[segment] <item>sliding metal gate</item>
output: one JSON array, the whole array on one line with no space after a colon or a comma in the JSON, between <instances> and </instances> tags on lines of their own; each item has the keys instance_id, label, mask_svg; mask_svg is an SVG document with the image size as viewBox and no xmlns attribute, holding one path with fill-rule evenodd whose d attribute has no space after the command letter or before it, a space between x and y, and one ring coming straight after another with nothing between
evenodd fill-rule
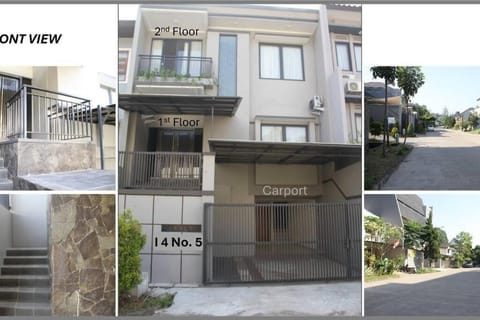
<instances>
[{"instance_id":1,"label":"sliding metal gate","mask_svg":"<svg viewBox=\"0 0 480 320\"><path fill-rule=\"evenodd\" d=\"M208 284L217 283L265 282L286 281L329 280L361 280L361 258L362 232L361 203L294 203L242 204L238 205L228 204L206 204L204 216L204 282Z\"/></svg>"}]
</instances>

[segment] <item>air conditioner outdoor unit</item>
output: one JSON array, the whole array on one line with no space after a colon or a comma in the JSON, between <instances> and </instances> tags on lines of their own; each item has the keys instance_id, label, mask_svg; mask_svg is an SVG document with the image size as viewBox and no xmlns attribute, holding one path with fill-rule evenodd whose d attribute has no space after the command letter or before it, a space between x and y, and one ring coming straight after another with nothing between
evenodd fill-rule
<instances>
[{"instance_id":1,"label":"air conditioner outdoor unit","mask_svg":"<svg viewBox=\"0 0 480 320\"><path fill-rule=\"evenodd\" d=\"M313 96L313 97L310 101L310 106L311 110L316 111L324 111L323 102L323 97L319 96Z\"/></svg>"},{"instance_id":2,"label":"air conditioner outdoor unit","mask_svg":"<svg viewBox=\"0 0 480 320\"><path fill-rule=\"evenodd\" d=\"M348 92L357 93L361 92L361 81L349 80L346 85L347 86L347 90Z\"/></svg>"}]
</instances>

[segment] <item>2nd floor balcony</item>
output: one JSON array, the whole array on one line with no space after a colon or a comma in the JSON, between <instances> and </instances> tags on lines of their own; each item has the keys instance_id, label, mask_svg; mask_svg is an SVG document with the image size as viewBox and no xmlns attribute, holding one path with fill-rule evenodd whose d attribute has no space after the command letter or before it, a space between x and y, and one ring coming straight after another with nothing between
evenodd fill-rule
<instances>
[{"instance_id":1,"label":"2nd floor balcony","mask_svg":"<svg viewBox=\"0 0 480 320\"><path fill-rule=\"evenodd\" d=\"M1 134L0 138L8 139L25 138L30 138L52 140L68 140L86 138L92 139L92 111L89 100L79 97L25 85L14 95L8 100L4 106L0 106L0 112L2 113Z\"/></svg>"},{"instance_id":2,"label":"2nd floor balcony","mask_svg":"<svg viewBox=\"0 0 480 320\"><path fill-rule=\"evenodd\" d=\"M121 151L118 158L119 168L119 189L137 189L178 190L202 190L202 176L203 164L202 153L190 152L127 152Z\"/></svg>"},{"instance_id":3,"label":"2nd floor balcony","mask_svg":"<svg viewBox=\"0 0 480 320\"><path fill-rule=\"evenodd\" d=\"M201 86L208 88L214 86L214 81L212 71L212 58L184 56L186 57L174 56L139 55L135 83L135 87L144 86Z\"/></svg>"}]
</instances>

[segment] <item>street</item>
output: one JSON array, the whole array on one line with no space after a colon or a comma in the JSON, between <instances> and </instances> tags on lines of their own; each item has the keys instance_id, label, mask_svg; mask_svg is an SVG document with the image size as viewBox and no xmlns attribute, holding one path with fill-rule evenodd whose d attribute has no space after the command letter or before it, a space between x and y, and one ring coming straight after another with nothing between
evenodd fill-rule
<instances>
[{"instance_id":1,"label":"street","mask_svg":"<svg viewBox=\"0 0 480 320\"><path fill-rule=\"evenodd\" d=\"M447 269L440 272L425 274L404 274L399 278L377 283L365 283L365 316L480 316L480 268L472 269Z\"/></svg>"},{"instance_id":2,"label":"street","mask_svg":"<svg viewBox=\"0 0 480 320\"><path fill-rule=\"evenodd\" d=\"M383 190L480 190L480 135L445 129L435 128L435 132L428 132L424 135L420 135L413 138L407 138L407 142L413 145L414 149L400 165L381 188Z\"/></svg>"}]
</instances>

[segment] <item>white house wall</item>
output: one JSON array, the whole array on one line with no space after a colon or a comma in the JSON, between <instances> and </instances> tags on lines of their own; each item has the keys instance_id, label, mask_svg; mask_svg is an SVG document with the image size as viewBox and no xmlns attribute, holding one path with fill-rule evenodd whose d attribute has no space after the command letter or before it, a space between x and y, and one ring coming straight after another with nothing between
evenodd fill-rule
<instances>
[{"instance_id":1,"label":"white house wall","mask_svg":"<svg viewBox=\"0 0 480 320\"><path fill-rule=\"evenodd\" d=\"M12 240L11 225L12 221L11 214L8 208L7 208L0 204L0 259L5 255L6 249L12 247ZM8 195L1 195L1 197L8 197Z\"/></svg>"},{"instance_id":2,"label":"white house wall","mask_svg":"<svg viewBox=\"0 0 480 320\"><path fill-rule=\"evenodd\" d=\"M168 232L162 231L162 225L167 224L203 224L203 208L205 202L214 202L211 197L194 196L128 195L119 196L119 214L126 209L130 209L133 215L142 225L142 232L147 236L147 242L141 252L142 260L142 271L151 274L150 283L202 283L202 247L193 246L179 247L171 245L171 238L187 239L193 245L198 237L203 240L203 232ZM168 246L163 246L161 241L167 238Z\"/></svg>"},{"instance_id":3,"label":"white house wall","mask_svg":"<svg viewBox=\"0 0 480 320\"><path fill-rule=\"evenodd\" d=\"M47 247L47 213L48 199L47 195L20 194L10 195L12 218L13 247Z\"/></svg>"}]
</instances>

